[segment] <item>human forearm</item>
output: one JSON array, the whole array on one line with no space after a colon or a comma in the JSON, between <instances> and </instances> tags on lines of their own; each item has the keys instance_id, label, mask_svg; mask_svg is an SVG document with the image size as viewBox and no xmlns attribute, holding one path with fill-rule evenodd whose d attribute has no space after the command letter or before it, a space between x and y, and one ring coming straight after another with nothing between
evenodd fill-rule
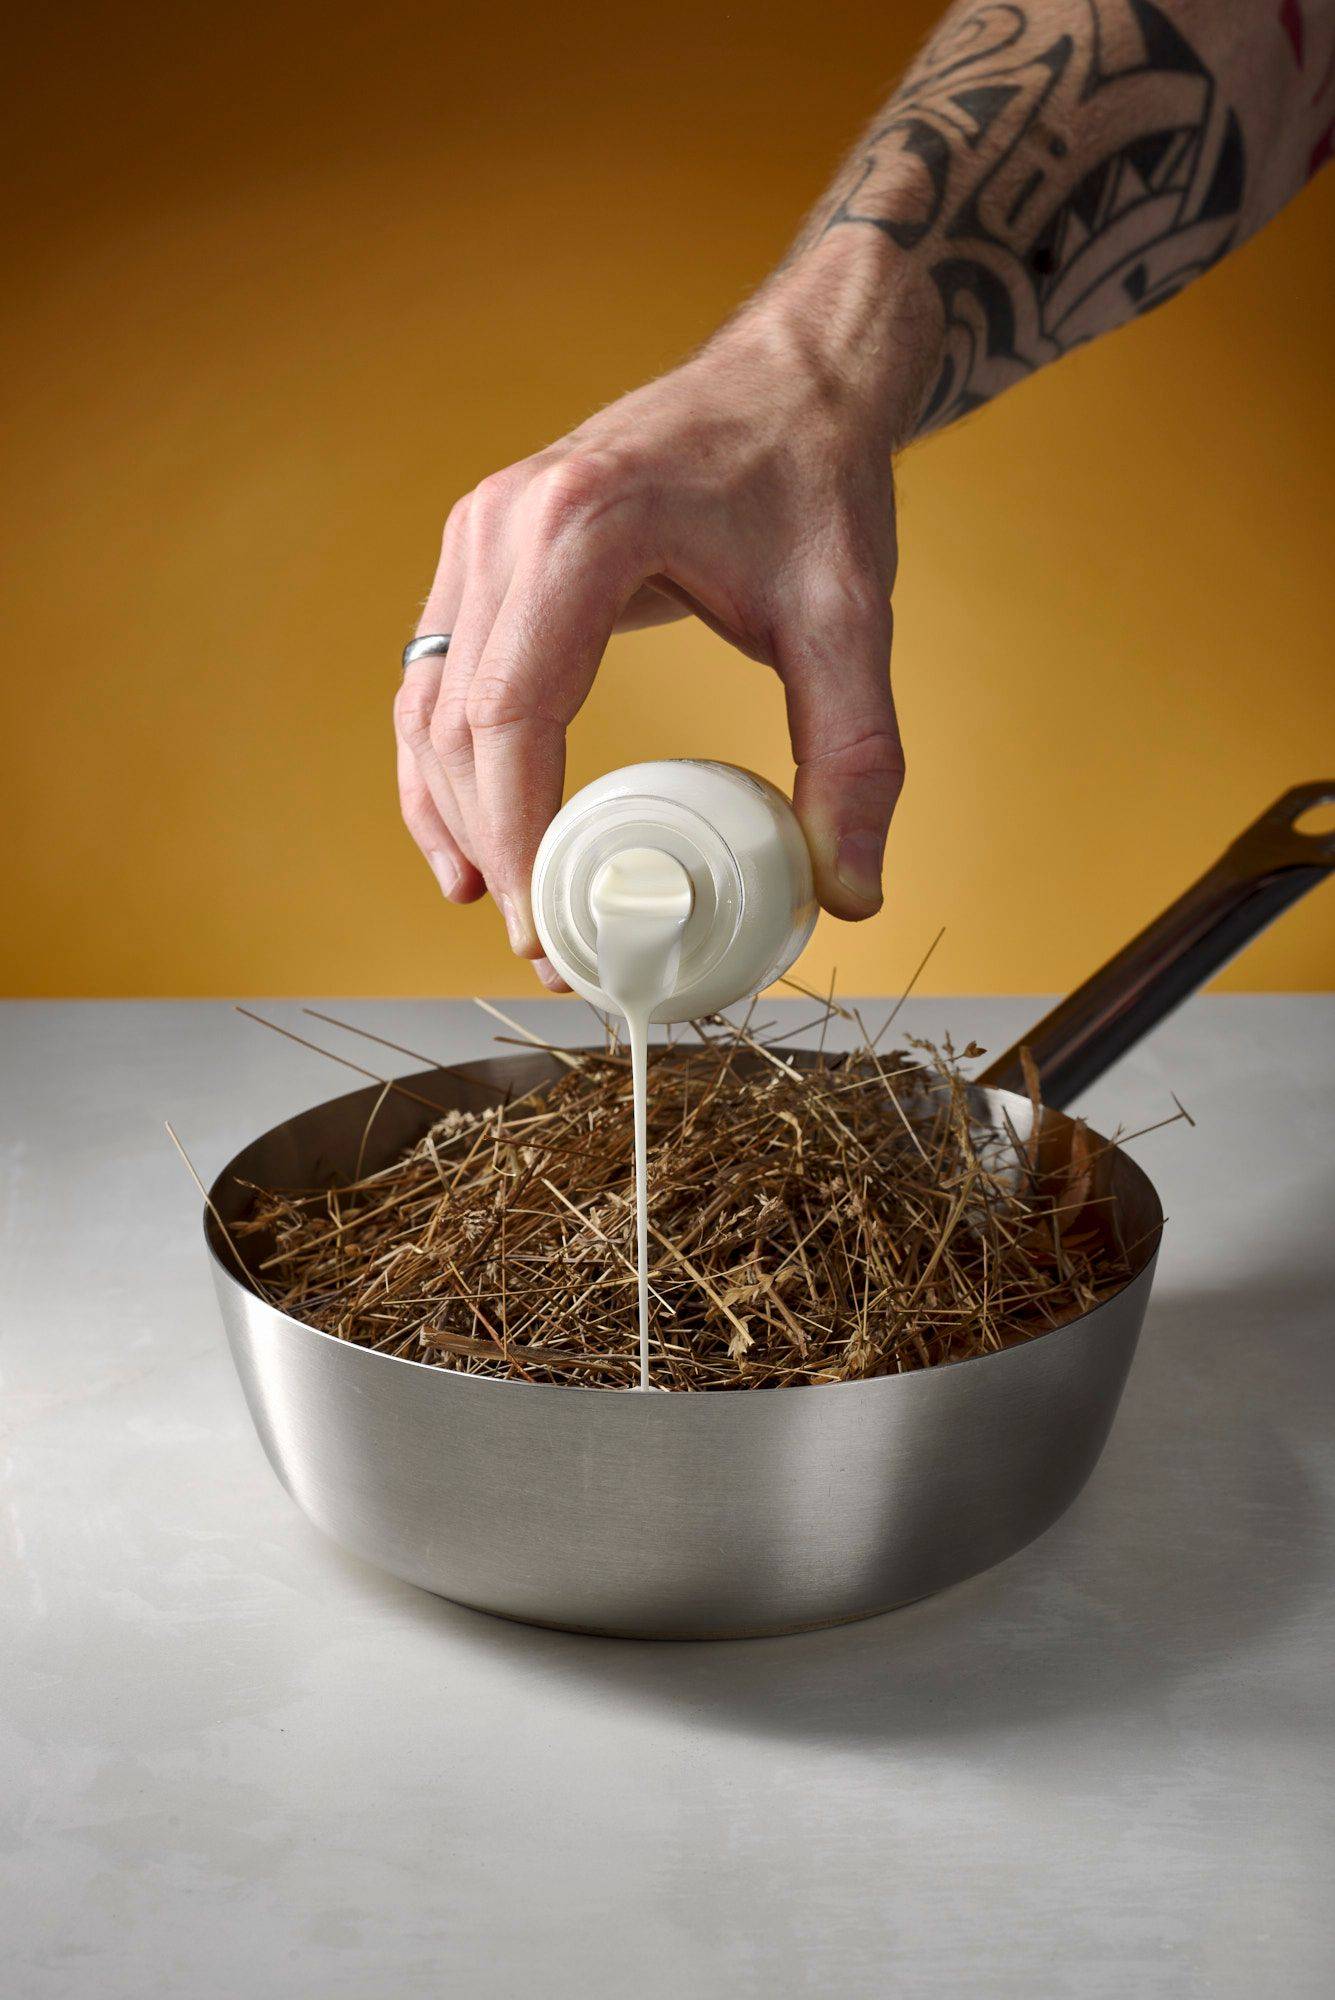
<instances>
[{"instance_id":1,"label":"human forearm","mask_svg":"<svg viewBox=\"0 0 1335 2000\"><path fill-rule=\"evenodd\" d=\"M395 707L403 815L449 897L470 902L488 888L502 905L517 952L540 953L529 901L530 868L543 830L560 803L565 731L591 687L610 634L691 611L783 682L795 767L794 794L824 907L842 918L866 917L879 905L882 848L905 768L888 678L896 552L891 464L894 447L977 406L1073 346L1160 303L1267 219L1320 158L1335 0L1029 0L1023 5L962 5L949 14L778 272L683 366L612 404L553 444L486 480L453 507L420 630L453 638L409 666Z\"/></svg>"},{"instance_id":2,"label":"human forearm","mask_svg":"<svg viewBox=\"0 0 1335 2000\"><path fill-rule=\"evenodd\" d=\"M1207 0L1029 0L1027 5L959 5L950 11L808 223L792 253L750 310L818 328L827 363L873 379L896 443L966 413L1055 358L1165 301L1263 224L1305 180L1328 149L1330 106L1321 103L1335 29L1330 5L1260 0L1230 6Z\"/></svg>"}]
</instances>

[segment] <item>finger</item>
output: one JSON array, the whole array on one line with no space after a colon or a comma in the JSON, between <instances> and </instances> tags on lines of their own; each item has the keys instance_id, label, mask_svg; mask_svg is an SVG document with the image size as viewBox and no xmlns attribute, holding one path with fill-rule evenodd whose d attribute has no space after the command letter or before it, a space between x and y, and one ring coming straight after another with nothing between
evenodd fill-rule
<instances>
[{"instance_id":1,"label":"finger","mask_svg":"<svg viewBox=\"0 0 1335 2000\"><path fill-rule=\"evenodd\" d=\"M572 992L571 988L545 956L541 956L533 961L533 970L544 987L553 994L562 994Z\"/></svg>"},{"instance_id":2,"label":"finger","mask_svg":"<svg viewBox=\"0 0 1335 2000\"><path fill-rule=\"evenodd\" d=\"M619 615L647 571L635 548L634 524L626 518L611 523L604 515L581 532L535 535L521 558L470 687L467 709L476 775L478 825L484 873L503 910L514 951L535 958L542 952L531 917L530 880L539 841L561 803L566 729L586 698Z\"/></svg>"},{"instance_id":3,"label":"finger","mask_svg":"<svg viewBox=\"0 0 1335 2000\"><path fill-rule=\"evenodd\" d=\"M875 588L823 584L803 595L799 627L779 630L775 654L785 689L796 773L794 804L811 852L818 900L834 915L854 921L872 915L881 905L883 857L889 825L904 779L904 761L889 679L892 622L889 601Z\"/></svg>"},{"instance_id":4,"label":"finger","mask_svg":"<svg viewBox=\"0 0 1335 2000\"><path fill-rule=\"evenodd\" d=\"M440 681L440 658L434 655L409 667L394 701L394 715L400 807L406 826L439 877L443 891L459 902L472 902L485 892L485 885L464 845L464 823L445 776L439 770L430 740ZM447 857L439 867L436 856ZM447 838L442 841L437 836L442 830Z\"/></svg>"},{"instance_id":5,"label":"finger","mask_svg":"<svg viewBox=\"0 0 1335 2000\"><path fill-rule=\"evenodd\" d=\"M456 836L481 873L486 875L479 822L473 741L468 719L469 691L480 659L502 605L514 566L514 546L519 529L516 516L525 485L521 470L489 477L474 493L466 527L463 573L454 611L451 646L442 667L430 731L433 758L456 809Z\"/></svg>"},{"instance_id":6,"label":"finger","mask_svg":"<svg viewBox=\"0 0 1335 2000\"><path fill-rule=\"evenodd\" d=\"M397 746L397 769L401 813L407 829L425 857L447 899L459 903L473 902L485 892L482 878L463 853L441 816L417 760L401 741Z\"/></svg>"},{"instance_id":7,"label":"finger","mask_svg":"<svg viewBox=\"0 0 1335 2000\"><path fill-rule=\"evenodd\" d=\"M437 813L468 866L466 901L482 893L481 878L472 861L465 820L448 779L441 768L432 743L432 728L446 659L431 654L407 668L394 704L396 734L417 762ZM469 494L452 509L443 534L440 559L417 629L417 636L427 633L453 633L467 573L468 528L475 496Z\"/></svg>"}]
</instances>

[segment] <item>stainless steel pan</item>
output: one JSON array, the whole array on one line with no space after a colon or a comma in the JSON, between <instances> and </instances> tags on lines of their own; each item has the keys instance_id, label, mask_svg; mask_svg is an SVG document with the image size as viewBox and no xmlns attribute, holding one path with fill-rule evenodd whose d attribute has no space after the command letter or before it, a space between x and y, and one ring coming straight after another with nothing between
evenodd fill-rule
<instances>
[{"instance_id":1,"label":"stainless steel pan","mask_svg":"<svg viewBox=\"0 0 1335 2000\"><path fill-rule=\"evenodd\" d=\"M896 1377L752 1393L643 1395L472 1378L348 1345L273 1310L239 1274L215 1221L205 1213L205 1232L227 1335L258 1435L280 1481L315 1525L372 1564L463 1604L533 1623L628 1637L717 1638L788 1632L870 1616L943 1588L1007 1557L1051 1525L1089 1478L1114 1418L1149 1298L1163 1214L1152 1183L1132 1158L1114 1148L1104 1161L1124 1240L1141 1245L1139 1269L1119 1293L1066 1327L997 1355ZM1060 1152L1073 1128L1059 1109L1277 914L1335 868L1335 835L1303 835L1293 823L1309 807L1335 798L1335 781L1297 787L1259 818L1170 909L1026 1036L1044 1078L1043 1146ZM238 1217L248 1199L240 1181L311 1187L352 1171L377 1089L334 1098L273 1128L241 1152L217 1178L211 1197L225 1221ZM481 1060L460 1072L428 1071L404 1081L445 1108L493 1103L498 1082L523 1090L550 1073L541 1056ZM1020 1085L1018 1047L1001 1056L973 1091L975 1116L1028 1133L1032 1111ZM364 1165L373 1169L422 1134L432 1114L391 1094L375 1123Z\"/></svg>"}]
</instances>

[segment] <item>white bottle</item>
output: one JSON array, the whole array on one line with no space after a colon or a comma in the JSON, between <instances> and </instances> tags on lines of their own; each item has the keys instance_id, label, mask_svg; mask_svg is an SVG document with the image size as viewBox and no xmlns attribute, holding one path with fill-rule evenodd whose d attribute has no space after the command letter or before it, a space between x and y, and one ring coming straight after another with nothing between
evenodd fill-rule
<instances>
[{"instance_id":1,"label":"white bottle","mask_svg":"<svg viewBox=\"0 0 1335 2000\"><path fill-rule=\"evenodd\" d=\"M689 904L669 994L653 1007L651 1019L671 1023L714 1013L757 992L788 969L811 936L817 914L809 852L789 800L766 780L726 763L685 759L647 762L607 774L572 797L547 829L535 863L532 890L536 926L549 961L574 990L603 1010L610 1004L599 978L595 888L610 881L607 864L628 850L652 850L672 858L689 879ZM665 875L680 883L679 871L664 863Z\"/></svg>"}]
</instances>

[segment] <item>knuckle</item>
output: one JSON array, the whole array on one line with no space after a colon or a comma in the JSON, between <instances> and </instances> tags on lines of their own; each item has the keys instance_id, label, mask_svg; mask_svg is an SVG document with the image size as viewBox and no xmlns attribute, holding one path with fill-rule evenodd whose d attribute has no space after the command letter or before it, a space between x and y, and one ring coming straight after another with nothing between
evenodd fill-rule
<instances>
[{"instance_id":1,"label":"knuckle","mask_svg":"<svg viewBox=\"0 0 1335 2000\"><path fill-rule=\"evenodd\" d=\"M892 625L892 611L888 591L873 577L860 575L849 588L847 595L850 619L860 628L879 638L883 636L888 640Z\"/></svg>"},{"instance_id":2,"label":"knuckle","mask_svg":"<svg viewBox=\"0 0 1335 2000\"><path fill-rule=\"evenodd\" d=\"M871 726L855 731L846 740L825 746L804 760L807 767L822 766L844 780L854 779L877 781L886 789L896 792L902 784L905 767L903 749L897 729L888 724Z\"/></svg>"},{"instance_id":3,"label":"knuckle","mask_svg":"<svg viewBox=\"0 0 1335 2000\"><path fill-rule=\"evenodd\" d=\"M448 554L466 538L467 528L472 506L473 495L469 494L455 502L446 519L442 534L442 554Z\"/></svg>"},{"instance_id":4,"label":"knuckle","mask_svg":"<svg viewBox=\"0 0 1335 2000\"><path fill-rule=\"evenodd\" d=\"M396 692L393 703L393 719L396 732L407 748L415 751L425 746L429 739L431 712L430 700L425 690L411 681L405 681Z\"/></svg>"},{"instance_id":5,"label":"knuckle","mask_svg":"<svg viewBox=\"0 0 1335 2000\"><path fill-rule=\"evenodd\" d=\"M471 731L499 730L526 718L529 709L512 680L501 674L481 671L474 676L469 688L466 705L466 720Z\"/></svg>"},{"instance_id":6,"label":"knuckle","mask_svg":"<svg viewBox=\"0 0 1335 2000\"><path fill-rule=\"evenodd\" d=\"M532 492L539 524L549 532L558 532L571 521L586 526L590 517L605 511L608 506L630 498L634 490L634 472L627 453L607 447L584 447L551 464L534 478Z\"/></svg>"},{"instance_id":7,"label":"knuckle","mask_svg":"<svg viewBox=\"0 0 1335 2000\"><path fill-rule=\"evenodd\" d=\"M877 579L860 568L827 566L812 580L808 593L808 609L816 632L831 637L875 638L889 631L890 611L888 595Z\"/></svg>"},{"instance_id":8,"label":"knuckle","mask_svg":"<svg viewBox=\"0 0 1335 2000\"><path fill-rule=\"evenodd\" d=\"M513 522L532 480L531 468L521 464L490 473L472 492L463 529L463 547L470 565L488 563L505 547L512 533Z\"/></svg>"},{"instance_id":9,"label":"knuckle","mask_svg":"<svg viewBox=\"0 0 1335 2000\"><path fill-rule=\"evenodd\" d=\"M504 468L487 475L468 497L468 519L480 525L493 522L508 512L528 483L528 476L521 464Z\"/></svg>"},{"instance_id":10,"label":"knuckle","mask_svg":"<svg viewBox=\"0 0 1335 2000\"><path fill-rule=\"evenodd\" d=\"M905 765L902 746L897 730L887 726L868 729L856 735L837 754L842 769L851 776L882 781L886 788L897 792L903 781Z\"/></svg>"},{"instance_id":11,"label":"knuckle","mask_svg":"<svg viewBox=\"0 0 1335 2000\"><path fill-rule=\"evenodd\" d=\"M430 721L429 738L432 749L439 763L447 769L468 757L470 749L470 733L464 706L458 699L448 699L439 703Z\"/></svg>"}]
</instances>

